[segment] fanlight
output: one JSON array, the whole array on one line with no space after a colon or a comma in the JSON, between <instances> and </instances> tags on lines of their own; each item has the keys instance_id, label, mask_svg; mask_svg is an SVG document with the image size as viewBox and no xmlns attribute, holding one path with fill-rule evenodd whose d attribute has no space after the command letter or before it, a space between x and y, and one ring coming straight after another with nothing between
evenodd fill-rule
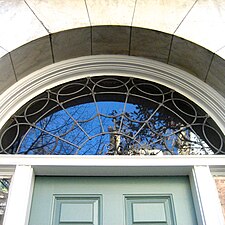
<instances>
[{"instance_id":1,"label":"fanlight","mask_svg":"<svg viewBox=\"0 0 225 225\"><path fill-rule=\"evenodd\" d=\"M106 76L107 77L95 77L82 79L61 85L46 91L29 102L18 111L6 124L0 134L0 150L2 154L26 154L81 155L146 155L209 154L225 154L224 136L213 120L202 109L185 97L173 90L161 85L151 82L134 78Z\"/></svg>"}]
</instances>

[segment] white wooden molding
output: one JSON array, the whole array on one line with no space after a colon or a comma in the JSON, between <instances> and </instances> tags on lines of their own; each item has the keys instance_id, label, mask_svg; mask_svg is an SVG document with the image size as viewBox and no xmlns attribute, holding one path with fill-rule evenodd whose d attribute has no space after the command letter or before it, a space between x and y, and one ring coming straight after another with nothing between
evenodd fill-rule
<instances>
[{"instance_id":1,"label":"white wooden molding","mask_svg":"<svg viewBox=\"0 0 225 225\"><path fill-rule=\"evenodd\" d=\"M32 197L34 182L34 175L33 168L30 166L18 165L13 176L11 181L9 193L6 210L4 218L3 225L14 225L12 224L21 225L28 225L29 216Z\"/></svg>"},{"instance_id":2,"label":"white wooden molding","mask_svg":"<svg viewBox=\"0 0 225 225\"><path fill-rule=\"evenodd\" d=\"M37 155L33 156L23 155L2 155L0 158L0 172L2 167L6 172L5 168L9 168L11 171L18 165L24 165L31 166L34 170L36 175L47 175L78 176L149 176L189 175L193 166L209 166L211 170L223 170L225 163L225 156L218 155L212 156L208 155L204 156L200 156L196 155L192 156L144 156L89 156L69 155L65 156L61 155L56 156L52 155Z\"/></svg>"},{"instance_id":3,"label":"white wooden molding","mask_svg":"<svg viewBox=\"0 0 225 225\"><path fill-rule=\"evenodd\" d=\"M190 175L190 181L192 189L193 197L198 223L198 225L224 225L224 220L218 195L215 182L210 172L210 170L208 166L194 166Z\"/></svg>"},{"instance_id":4,"label":"white wooden molding","mask_svg":"<svg viewBox=\"0 0 225 225\"><path fill-rule=\"evenodd\" d=\"M1 104L0 109L0 129L13 114L22 106L31 99L46 90L60 84L85 77L96 76L110 76L108 75L135 77L159 83L171 88L182 94L193 101L206 111L215 121L223 132L225 133L225 99L211 87L199 79L188 73L172 66L152 60L131 56L109 55L101 55L97 56L89 56L77 58L59 62L43 68L31 74L20 80L0 95L0 100Z\"/></svg>"}]
</instances>

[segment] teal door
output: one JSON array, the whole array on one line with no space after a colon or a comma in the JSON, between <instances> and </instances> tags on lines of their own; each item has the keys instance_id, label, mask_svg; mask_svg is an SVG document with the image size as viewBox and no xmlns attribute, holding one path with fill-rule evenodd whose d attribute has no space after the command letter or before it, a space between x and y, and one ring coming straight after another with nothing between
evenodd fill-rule
<instances>
[{"instance_id":1,"label":"teal door","mask_svg":"<svg viewBox=\"0 0 225 225\"><path fill-rule=\"evenodd\" d=\"M37 177L35 183L29 225L197 225L195 214L189 183L188 177Z\"/></svg>"}]
</instances>

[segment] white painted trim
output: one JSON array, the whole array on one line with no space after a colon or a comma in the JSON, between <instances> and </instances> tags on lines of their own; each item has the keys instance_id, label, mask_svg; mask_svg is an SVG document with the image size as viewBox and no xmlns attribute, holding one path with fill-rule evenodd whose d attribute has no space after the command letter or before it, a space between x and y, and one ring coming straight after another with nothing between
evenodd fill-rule
<instances>
[{"instance_id":1,"label":"white painted trim","mask_svg":"<svg viewBox=\"0 0 225 225\"><path fill-rule=\"evenodd\" d=\"M12 168L16 165L24 165L31 166L34 170L36 175L44 175L81 176L133 176L137 175L142 176L154 176L181 175L188 175L193 167L194 166L210 166L210 168L221 171L225 164L225 156L159 156L81 156L77 155L71 156L62 156L38 155L34 156L18 155L2 155L0 158L0 167L6 168L7 167Z\"/></svg>"},{"instance_id":2,"label":"white painted trim","mask_svg":"<svg viewBox=\"0 0 225 225\"><path fill-rule=\"evenodd\" d=\"M224 133L225 135L225 100L221 95L208 85L199 79L190 74L179 69L157 61L131 56L108 55L90 56L77 58L59 62L38 70L22 79L17 82L0 95L1 108L0 106L0 129L13 114L22 106L32 98L46 90L55 86L69 81L78 79L89 76L98 76L102 75L107 76L109 75L135 77L159 83L167 86L181 93L193 101L206 111L215 121Z\"/></svg>"},{"instance_id":3,"label":"white painted trim","mask_svg":"<svg viewBox=\"0 0 225 225\"><path fill-rule=\"evenodd\" d=\"M193 201L195 207L195 211L197 219L198 225L206 225L206 223L204 215L203 208L201 202L201 197L199 193L198 186L198 181L195 176L195 175L193 168L189 175L190 184L192 193Z\"/></svg>"},{"instance_id":4,"label":"white painted trim","mask_svg":"<svg viewBox=\"0 0 225 225\"><path fill-rule=\"evenodd\" d=\"M14 225L12 224L21 225L27 225L28 223L31 204L33 190L34 182L34 175L33 168L30 166L19 166L21 165L17 166L11 182L9 193L6 210L4 218L3 225Z\"/></svg>"},{"instance_id":5,"label":"white painted trim","mask_svg":"<svg viewBox=\"0 0 225 225\"><path fill-rule=\"evenodd\" d=\"M224 225L224 220L217 191L215 182L210 172L210 170L208 166L194 166L194 167L190 176L190 181L192 189L193 197L197 216L198 222L199 225Z\"/></svg>"}]
</instances>

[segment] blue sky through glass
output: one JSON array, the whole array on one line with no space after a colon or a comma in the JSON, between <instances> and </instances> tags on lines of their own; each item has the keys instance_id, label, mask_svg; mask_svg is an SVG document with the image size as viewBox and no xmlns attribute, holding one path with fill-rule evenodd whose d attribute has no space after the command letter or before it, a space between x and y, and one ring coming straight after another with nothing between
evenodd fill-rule
<instances>
[{"instance_id":1,"label":"blue sky through glass","mask_svg":"<svg viewBox=\"0 0 225 225\"><path fill-rule=\"evenodd\" d=\"M63 110L58 111L43 119L36 123L36 128L31 128L25 138L20 148L20 152L26 152L27 149L34 149L28 153L33 154L40 152L40 148L43 148L43 154L47 147L46 153L50 151L49 149L53 149L58 154L104 154L108 151L107 147L110 141L109 127L115 128L114 118L122 115L124 111L131 113L135 111L136 107L134 104L117 102L105 102L88 103L70 107L66 109L66 112ZM41 137L39 141L40 147L38 149L38 137ZM97 107L100 114L101 115L97 115Z\"/></svg>"}]
</instances>

